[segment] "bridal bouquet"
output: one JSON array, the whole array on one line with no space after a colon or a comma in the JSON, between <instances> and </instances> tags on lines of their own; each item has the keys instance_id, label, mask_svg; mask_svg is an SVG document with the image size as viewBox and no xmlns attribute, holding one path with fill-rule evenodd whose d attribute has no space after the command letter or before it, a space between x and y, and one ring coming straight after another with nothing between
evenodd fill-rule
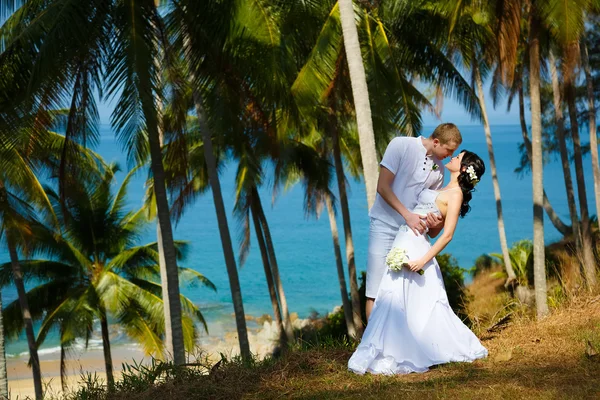
<instances>
[{"instance_id":1,"label":"bridal bouquet","mask_svg":"<svg viewBox=\"0 0 600 400\"><path fill-rule=\"evenodd\" d=\"M409 258L405 249L399 247L395 247L391 249L386 258L386 263L390 270L398 272L403 268L408 268L408 263ZM422 269L416 272L420 274L420 275L424 275L424 271Z\"/></svg>"}]
</instances>

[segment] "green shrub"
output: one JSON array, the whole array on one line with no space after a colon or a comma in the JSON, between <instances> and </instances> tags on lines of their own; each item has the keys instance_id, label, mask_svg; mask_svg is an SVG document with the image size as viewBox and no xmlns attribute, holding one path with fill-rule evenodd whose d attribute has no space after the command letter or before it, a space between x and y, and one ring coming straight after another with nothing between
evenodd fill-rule
<instances>
[{"instance_id":1,"label":"green shrub","mask_svg":"<svg viewBox=\"0 0 600 400\"><path fill-rule=\"evenodd\" d=\"M481 254L475 261L473 266L469 272L470 272L474 278L484 272L486 272L499 265L498 261L490 255L486 254Z\"/></svg>"},{"instance_id":2,"label":"green shrub","mask_svg":"<svg viewBox=\"0 0 600 400\"><path fill-rule=\"evenodd\" d=\"M450 306L461 320L468 322L467 308L468 300L468 296L464 282L464 271L458 264L457 260L450 254L439 254L436 258L440 267Z\"/></svg>"}]
</instances>

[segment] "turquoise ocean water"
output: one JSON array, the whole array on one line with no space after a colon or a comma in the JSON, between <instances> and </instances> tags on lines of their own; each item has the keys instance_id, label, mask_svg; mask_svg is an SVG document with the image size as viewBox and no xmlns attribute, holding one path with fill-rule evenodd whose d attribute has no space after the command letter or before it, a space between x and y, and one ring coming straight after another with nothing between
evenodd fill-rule
<instances>
[{"instance_id":1,"label":"turquoise ocean water","mask_svg":"<svg viewBox=\"0 0 600 400\"><path fill-rule=\"evenodd\" d=\"M324 314L340 303L333 249L327 215L305 219L302 188L298 186L279 194L272 203L272 189L266 185L261 191L276 250L282 279L290 310L306 318L313 310ZM189 241L191 246L188 258L184 265L202 272L218 287L217 293L204 288L183 288L182 292L200 306L207 320L210 336L216 336L235 330L231 300L214 208L211 195L207 192L190 208L175 229L175 239ZM519 125L497 125L492 128L507 234L509 243L532 236L531 176L518 177L514 172L520 159L518 144L522 141ZM480 254L499 251L495 203L489 167L474 196L471 211L459 224L452 243L444 250L455 256L462 268L469 269ZM272 312L259 252L253 237L250 254L244 266L238 269L246 313L255 316ZM357 269L365 270L369 222L364 186L362 182L351 181L349 197ZM560 216L567 222L568 211L561 168L556 159L545 166L544 185L550 201ZM235 165L231 163L223 171L221 180L226 208L229 212L229 224L236 247L240 225L233 214ZM109 162L118 162L125 171L127 167L125 155L108 125L101 128L101 142L95 150ZM488 155L482 126L465 126L460 128L463 134L463 148L476 152L488 163ZM128 203L132 209L142 205L145 175L139 174L130 184ZM593 182L590 159L586 157L586 180L591 214L595 214L593 199ZM26 343L20 338L7 342L7 355L14 356L26 351ZM546 217L545 232L547 243L558 240L560 236ZM41 353L51 353L57 350L56 336L50 336L42 348ZM4 305L16 300L16 291L12 287L1 290ZM155 241L155 228L151 225L144 236L145 242ZM9 261L6 249L0 249L0 262ZM127 345L127 338L120 334L113 343ZM101 340L93 340L89 346L101 346ZM422 131L426 136L432 131L430 126ZM342 231L341 215L337 222ZM120 173L117 179L122 180L125 173ZM249 328L257 327L250 321Z\"/></svg>"}]
</instances>

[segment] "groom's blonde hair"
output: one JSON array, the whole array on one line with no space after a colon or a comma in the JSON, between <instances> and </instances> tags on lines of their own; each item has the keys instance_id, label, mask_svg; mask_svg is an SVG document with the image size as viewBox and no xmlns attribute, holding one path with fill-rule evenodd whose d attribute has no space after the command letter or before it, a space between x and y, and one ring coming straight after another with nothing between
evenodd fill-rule
<instances>
[{"instance_id":1,"label":"groom's blonde hair","mask_svg":"<svg viewBox=\"0 0 600 400\"><path fill-rule=\"evenodd\" d=\"M443 144L455 143L456 145L460 145L462 142L462 137L460 132L458 128L455 124L451 123L442 123L436 127L430 137L432 139L438 139L442 145Z\"/></svg>"}]
</instances>

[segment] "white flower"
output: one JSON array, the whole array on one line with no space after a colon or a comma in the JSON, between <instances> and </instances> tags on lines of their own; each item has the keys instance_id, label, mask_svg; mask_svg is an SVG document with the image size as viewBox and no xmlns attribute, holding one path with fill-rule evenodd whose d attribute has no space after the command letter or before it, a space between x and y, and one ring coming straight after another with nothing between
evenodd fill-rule
<instances>
[{"instance_id":1,"label":"white flower","mask_svg":"<svg viewBox=\"0 0 600 400\"><path fill-rule=\"evenodd\" d=\"M398 247L393 247L390 251L386 257L386 263L391 271L399 272L403 268L408 268L407 262L410 260L405 249ZM418 273L423 276L424 271L419 269Z\"/></svg>"},{"instance_id":2,"label":"white flower","mask_svg":"<svg viewBox=\"0 0 600 400\"><path fill-rule=\"evenodd\" d=\"M474 185L479 182L478 178L475 172L473 165L470 165L466 170L467 174L468 173L470 180L470 182Z\"/></svg>"}]
</instances>

